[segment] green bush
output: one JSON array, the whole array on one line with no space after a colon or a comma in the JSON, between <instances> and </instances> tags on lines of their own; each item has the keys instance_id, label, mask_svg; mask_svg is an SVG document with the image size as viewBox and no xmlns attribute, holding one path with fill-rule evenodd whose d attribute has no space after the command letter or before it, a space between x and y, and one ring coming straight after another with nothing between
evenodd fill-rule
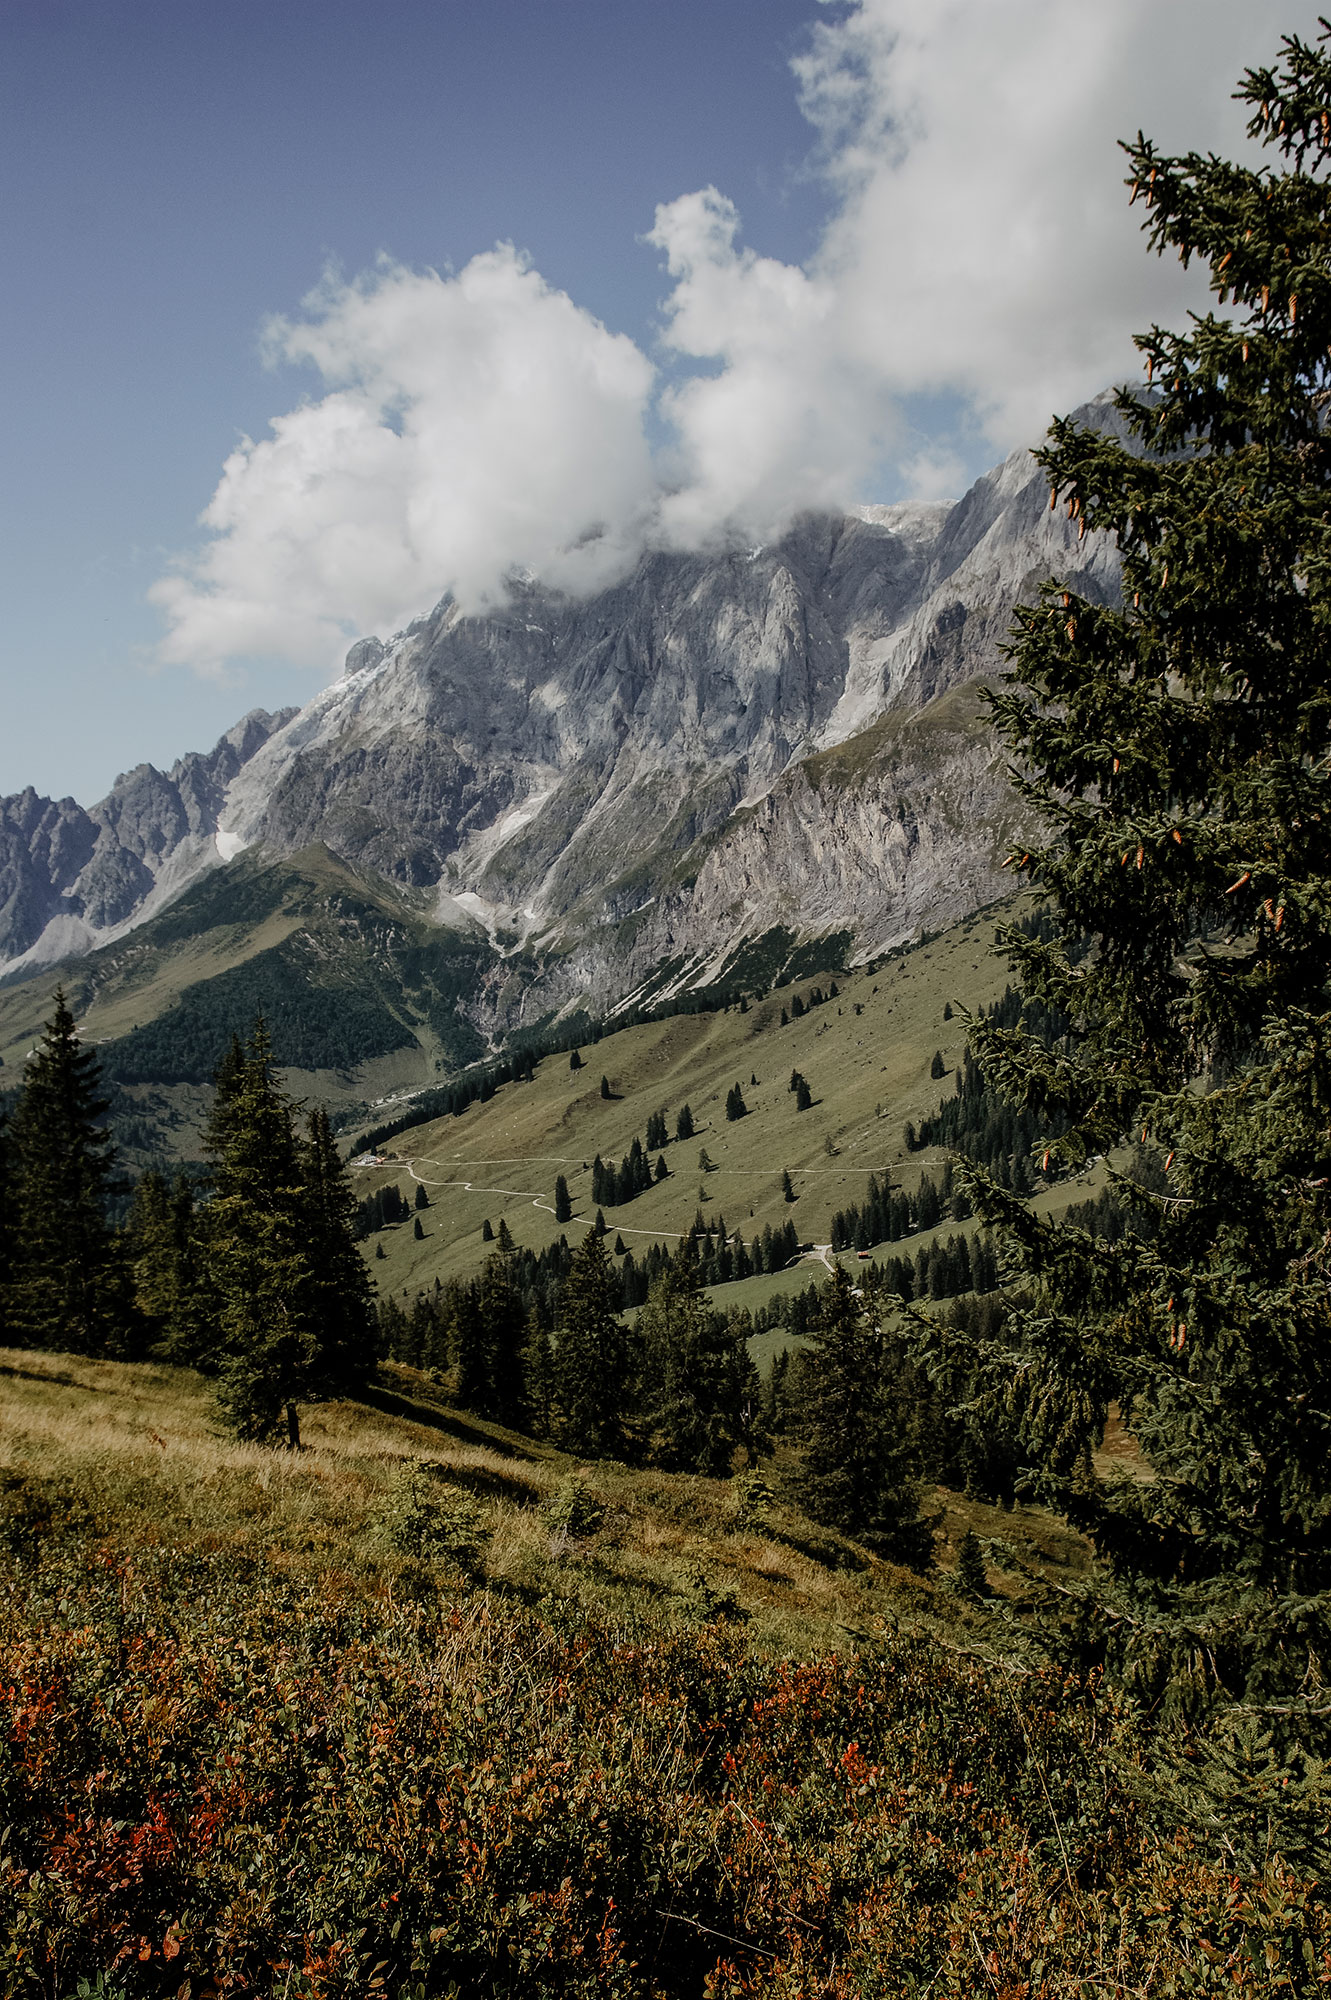
<instances>
[{"instance_id":1,"label":"green bush","mask_svg":"<svg viewBox=\"0 0 1331 2000\"><path fill-rule=\"evenodd\" d=\"M762 1521L773 1503L774 1492L770 1482L760 1470L750 1469L737 1475L731 1482L731 1503L737 1524L743 1527L750 1527Z\"/></svg>"},{"instance_id":2,"label":"green bush","mask_svg":"<svg viewBox=\"0 0 1331 2000\"><path fill-rule=\"evenodd\" d=\"M469 1574L478 1569L482 1536L479 1509L471 1495L445 1484L436 1470L419 1460L406 1461L396 1473L374 1525L377 1538L396 1553L427 1566L442 1567Z\"/></svg>"},{"instance_id":3,"label":"green bush","mask_svg":"<svg viewBox=\"0 0 1331 2000\"><path fill-rule=\"evenodd\" d=\"M562 1480L554 1493L541 1507L541 1518L552 1531L561 1531L572 1540L586 1539L597 1533L605 1514L605 1505L582 1477L571 1475Z\"/></svg>"}]
</instances>

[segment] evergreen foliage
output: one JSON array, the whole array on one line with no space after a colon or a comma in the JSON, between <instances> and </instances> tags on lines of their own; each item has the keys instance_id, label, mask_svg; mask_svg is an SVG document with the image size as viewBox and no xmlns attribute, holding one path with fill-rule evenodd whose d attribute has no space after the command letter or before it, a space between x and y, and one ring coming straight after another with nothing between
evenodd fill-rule
<instances>
[{"instance_id":1,"label":"evergreen foliage","mask_svg":"<svg viewBox=\"0 0 1331 2000\"><path fill-rule=\"evenodd\" d=\"M1046 1139L1062 1134L1067 1122L1052 1110L1043 1115L1035 1105L1010 1100L997 1088L968 1048L951 1097L943 1102L936 1113L905 1133L908 1151L943 1146L981 1164L1018 1195L1028 1195L1037 1183L1033 1157L1040 1157L1045 1174L1058 1170L1055 1158L1043 1163ZM978 1012L979 1025L1004 1030L1022 1028L1056 1056L1064 1048L1071 1024L1064 1010L1045 1008L1010 985L1000 1000ZM1026 922L1020 927L1022 935L1048 941L1049 926ZM946 1072L941 1066L932 1073L938 1078Z\"/></svg>"},{"instance_id":2,"label":"evergreen foliage","mask_svg":"<svg viewBox=\"0 0 1331 2000\"><path fill-rule=\"evenodd\" d=\"M528 1313L514 1268L514 1254L495 1253L485 1264L475 1299L479 1319L481 1352L478 1382L467 1405L495 1421L521 1429L527 1419L523 1359L528 1333Z\"/></svg>"},{"instance_id":3,"label":"evergreen foliage","mask_svg":"<svg viewBox=\"0 0 1331 2000\"><path fill-rule=\"evenodd\" d=\"M523 1376L526 1396L528 1424L532 1434L539 1439L548 1439L552 1433L555 1391L554 1356L549 1332L543 1320L535 1311L528 1317L528 1335L523 1357Z\"/></svg>"},{"instance_id":4,"label":"evergreen foliage","mask_svg":"<svg viewBox=\"0 0 1331 2000\"><path fill-rule=\"evenodd\" d=\"M747 1107L743 1097L741 1087L737 1082L727 1094L725 1105L725 1116L728 1122L734 1122L747 1115Z\"/></svg>"},{"instance_id":5,"label":"evergreen foliage","mask_svg":"<svg viewBox=\"0 0 1331 2000\"><path fill-rule=\"evenodd\" d=\"M318 1352L314 1384L320 1397L358 1394L374 1368L370 1332L373 1315L373 1288L355 1240L356 1204L345 1165L336 1146L326 1112L319 1110L309 1114L305 1139L298 1152L305 1254L309 1268L307 1309L313 1319ZM418 1215L415 1227L423 1233Z\"/></svg>"},{"instance_id":6,"label":"evergreen foliage","mask_svg":"<svg viewBox=\"0 0 1331 2000\"><path fill-rule=\"evenodd\" d=\"M1331 443L1325 418L1331 368L1331 61L1323 44L1286 40L1277 64L1242 79L1250 133L1280 157L1260 170L1198 155L1166 157L1142 137L1126 149L1152 248L1205 262L1219 306L1178 334L1155 327L1138 339L1152 389L1117 397L1126 438L1058 421L1038 459L1080 531L1113 534L1122 560L1123 605L1108 607L1051 584L1017 618L1014 671L993 705L1045 834L1014 862L1054 919L1050 936L1006 935L1027 996L1076 1024L1062 1048L1021 1027L974 1024L974 1051L992 1083L1042 1117L1051 1157L1074 1167L1134 1136L1154 1153L1169 1193L1115 1175L1118 1201L1154 1216L1147 1240L1048 1224L981 1172L971 1175L977 1208L1004 1229L1022 1284L989 1362L993 1383L1022 1381L1022 1443L1048 1494L1093 1536L1103 1567L1083 1606L1083 1646L1106 1659L1142 1702L1186 1710L1261 1711L1301 1783L1302 1758L1327 1740L1323 1691L1331 1662L1331 1168L1326 1109L1331 1058ZM1095 1483L1085 1460L1113 1399L1152 1467L1150 1482Z\"/></svg>"},{"instance_id":7,"label":"evergreen foliage","mask_svg":"<svg viewBox=\"0 0 1331 2000\"><path fill-rule=\"evenodd\" d=\"M324 1114L313 1115L305 1141L296 1135L293 1105L277 1083L270 1041L260 1020L238 1063L234 1046L219 1071L214 1110L203 1142L213 1156L212 1197L205 1214L202 1253L208 1276L212 1353L224 1423L241 1439L299 1446L299 1407L306 1401L349 1392L361 1383L372 1366L369 1280L354 1244L355 1201Z\"/></svg>"},{"instance_id":8,"label":"evergreen foliage","mask_svg":"<svg viewBox=\"0 0 1331 2000\"><path fill-rule=\"evenodd\" d=\"M408 1201L397 1184L387 1183L357 1202L355 1217L355 1233L359 1239L408 1219L412 1211Z\"/></svg>"},{"instance_id":9,"label":"evergreen foliage","mask_svg":"<svg viewBox=\"0 0 1331 2000\"><path fill-rule=\"evenodd\" d=\"M770 1445L761 1423L761 1387L746 1345L747 1326L734 1327L701 1296L695 1268L682 1261L662 1274L652 1286L635 1326L639 1358L637 1401L651 1460L666 1469L695 1471L713 1477L729 1476L737 1450L745 1448L750 1463Z\"/></svg>"},{"instance_id":10,"label":"evergreen foliage","mask_svg":"<svg viewBox=\"0 0 1331 2000\"><path fill-rule=\"evenodd\" d=\"M962 1589L974 1597L985 1597L988 1589L984 1556L979 1538L972 1529L967 1529L958 1547L957 1580Z\"/></svg>"},{"instance_id":11,"label":"evergreen foliage","mask_svg":"<svg viewBox=\"0 0 1331 2000\"><path fill-rule=\"evenodd\" d=\"M200 1252L194 1185L183 1173L170 1188L161 1175L151 1171L141 1178L135 1189L126 1228L126 1250L130 1264L136 1306L144 1321L148 1339L170 1360L198 1366L208 1355L206 1287Z\"/></svg>"},{"instance_id":12,"label":"evergreen foliage","mask_svg":"<svg viewBox=\"0 0 1331 2000\"><path fill-rule=\"evenodd\" d=\"M9 1123L6 1104L0 1099L0 1307L6 1299L13 1269L17 1245L16 1186L15 1165L9 1131Z\"/></svg>"},{"instance_id":13,"label":"evergreen foliage","mask_svg":"<svg viewBox=\"0 0 1331 2000\"><path fill-rule=\"evenodd\" d=\"M555 1377L559 1441L565 1448L585 1456L618 1457L623 1451L628 1359L626 1336L615 1311L611 1269L600 1233L593 1228L573 1255L563 1288L555 1354Z\"/></svg>"},{"instance_id":14,"label":"evergreen foliage","mask_svg":"<svg viewBox=\"0 0 1331 2000\"><path fill-rule=\"evenodd\" d=\"M830 1282L823 1288L809 1346L801 1357L801 1428L805 1450L799 1485L801 1501L813 1519L852 1534L892 1558L924 1569L932 1560L932 1531L920 1511L921 1479L924 1469L919 1408L922 1387L902 1349L887 1337L839 1265L834 1267Z\"/></svg>"},{"instance_id":15,"label":"evergreen foliage","mask_svg":"<svg viewBox=\"0 0 1331 2000\"><path fill-rule=\"evenodd\" d=\"M572 1204L566 1177L561 1173L556 1178L554 1192L554 1208L555 1220L561 1224L571 1222L573 1213Z\"/></svg>"},{"instance_id":16,"label":"evergreen foliage","mask_svg":"<svg viewBox=\"0 0 1331 2000\"><path fill-rule=\"evenodd\" d=\"M261 1013L270 1025L275 1061L282 1067L352 1071L370 1058L415 1045L415 1036L382 997L364 992L351 983L319 984L297 946L288 941L183 990L176 1006L107 1046L105 1074L121 1083L203 1081L211 1075L217 1046L231 1022ZM448 1009L446 1032L468 1055L477 1039L464 1019Z\"/></svg>"},{"instance_id":17,"label":"evergreen foliage","mask_svg":"<svg viewBox=\"0 0 1331 2000\"><path fill-rule=\"evenodd\" d=\"M965 1219L969 1204L955 1188L952 1163L948 1162L938 1180L925 1172L914 1195L892 1186L889 1178L870 1175L864 1202L835 1213L831 1224L831 1241L833 1250L866 1250L884 1242L895 1242L918 1231L933 1229L949 1212L957 1219Z\"/></svg>"},{"instance_id":18,"label":"evergreen foliage","mask_svg":"<svg viewBox=\"0 0 1331 2000\"><path fill-rule=\"evenodd\" d=\"M601 1207L623 1205L654 1185L651 1164L640 1140L635 1137L628 1152L616 1170L596 1156L591 1168L591 1200ZM571 1216L557 1219L569 1220Z\"/></svg>"},{"instance_id":19,"label":"evergreen foliage","mask_svg":"<svg viewBox=\"0 0 1331 2000\"><path fill-rule=\"evenodd\" d=\"M134 1310L131 1278L123 1247L108 1218L109 1204L118 1187L114 1148L103 1121L109 1103L100 1095L98 1063L93 1051L83 1046L62 990L56 989L54 1011L28 1064L4 1146L3 1198L6 1225L0 1263L8 1267L0 1307L7 1342L17 1346L124 1357L136 1350L146 1331Z\"/></svg>"},{"instance_id":20,"label":"evergreen foliage","mask_svg":"<svg viewBox=\"0 0 1331 2000\"><path fill-rule=\"evenodd\" d=\"M213 1359L219 1373L219 1397L226 1426L244 1441L271 1442L283 1431L293 1449L299 1446L299 1408L317 1377L317 1339L308 1307L309 1266L304 1252L300 1177L291 1103L277 1084L269 1040L261 1023L257 1025L238 1068L230 1057L219 1077L213 1115L203 1141L214 1160L205 1252L216 1311Z\"/></svg>"}]
</instances>

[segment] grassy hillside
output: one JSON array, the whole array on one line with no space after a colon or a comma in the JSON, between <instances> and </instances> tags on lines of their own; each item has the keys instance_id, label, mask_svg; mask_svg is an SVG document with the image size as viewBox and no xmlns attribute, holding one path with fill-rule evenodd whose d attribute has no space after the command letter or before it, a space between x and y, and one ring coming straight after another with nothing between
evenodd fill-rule
<instances>
[{"instance_id":1,"label":"grassy hillside","mask_svg":"<svg viewBox=\"0 0 1331 2000\"><path fill-rule=\"evenodd\" d=\"M218 1431L212 1386L189 1370L0 1350L0 1470L30 1483L10 1488L11 1520L23 1524L43 1493L65 1516L134 1546L153 1542L168 1524L173 1542L275 1557L301 1570L344 1561L387 1583L410 1569L410 1557L384 1543L376 1531L400 1467L426 1461L447 1488L474 1502L475 1584L528 1599L552 1595L630 1618L649 1612L689 1623L723 1600L761 1646L803 1654L909 1610L935 1629L963 1632L976 1622L945 1581L953 1549L968 1527L1073 1574L1086 1563L1085 1544L1043 1509L987 1507L939 1489L941 1576L919 1579L806 1519L785 1489L784 1459L770 1475L777 1497L756 1525L739 1522L732 1482L599 1464L582 1472L604 1509L603 1523L584 1543L561 1537L540 1514L579 1467L566 1453L453 1408L425 1376L389 1363L363 1402L315 1406L301 1423L305 1447L297 1457L228 1440ZM995 1568L996 1590L1016 1591Z\"/></svg>"},{"instance_id":2,"label":"grassy hillside","mask_svg":"<svg viewBox=\"0 0 1331 2000\"><path fill-rule=\"evenodd\" d=\"M834 983L826 972L777 990L747 1010L679 1017L614 1033L581 1049L585 1067L573 1072L565 1055L545 1058L530 1083L513 1083L460 1115L411 1128L385 1143L383 1166L355 1168L358 1192L395 1182L410 1196L423 1184L431 1200L420 1242L407 1221L375 1235L386 1256L371 1263L380 1285L401 1292L474 1270L486 1254L481 1225L505 1221L518 1243L537 1250L594 1222L590 1169L596 1155L617 1165L654 1112L664 1108L670 1134L680 1106L690 1104L697 1134L663 1148L671 1177L625 1205L605 1208L608 1228L638 1254L652 1239L669 1243L686 1233L699 1209L749 1236L793 1220L803 1243L827 1245L833 1213L863 1198L870 1174L890 1172L912 1183L937 1154L907 1154L903 1126L935 1109L962 1057L966 1030L958 1006L980 1007L998 997L1007 981L1003 962L992 953L995 919L991 911L889 959L874 971L836 974L839 995L781 1026L794 998ZM776 1290L803 1286L819 1273L803 1268L728 1288L726 1298L750 1305ZM562 1173L570 1190L575 1220L561 1227L554 1219L554 1185ZM788 1083L796 1068L809 1080L814 1104L800 1113ZM723 1114L728 1091L739 1083L749 1115L730 1123ZM931 1058L940 1049L948 1070L942 1082L930 1076ZM792 1206L782 1198L782 1172L787 1169L798 1198ZM613 1095L599 1094L603 1074Z\"/></svg>"},{"instance_id":3,"label":"grassy hillside","mask_svg":"<svg viewBox=\"0 0 1331 2000\"><path fill-rule=\"evenodd\" d=\"M84 1033L101 1050L106 1080L113 1092L113 1121L132 1162L156 1154L192 1158L212 1072L231 1035L263 1012L295 1093L349 1114L384 1096L419 1087L478 1058L485 1044L457 1002L474 991L494 958L486 939L441 930L428 920L425 897L360 875L320 847L277 864L250 855L197 881L168 909L121 940L80 959L0 984L0 1079L18 1075L49 1011L53 987L62 982Z\"/></svg>"},{"instance_id":4,"label":"grassy hillside","mask_svg":"<svg viewBox=\"0 0 1331 2000\"><path fill-rule=\"evenodd\" d=\"M394 1370L366 1402L323 1408L297 1457L220 1443L203 1382L178 1371L0 1352L0 1818L0 1991L16 2000L148 2000L148 1996L643 1996L1010 1996L1313 1991L1331 1977L1331 1911L1280 1863L1216 1855L1156 1796L1131 1716L1026 1656L991 1606L967 1601L948 1580L911 1577L805 1522L782 1489L755 1522L739 1519L728 1484L568 1461L448 1409L418 1377ZM1034 1510L1015 1510L988 1525L1057 1577L1085 1561L1077 1540ZM954 1537L967 1513L943 1495ZM1000 1610L1014 1589L991 1567Z\"/></svg>"}]
</instances>

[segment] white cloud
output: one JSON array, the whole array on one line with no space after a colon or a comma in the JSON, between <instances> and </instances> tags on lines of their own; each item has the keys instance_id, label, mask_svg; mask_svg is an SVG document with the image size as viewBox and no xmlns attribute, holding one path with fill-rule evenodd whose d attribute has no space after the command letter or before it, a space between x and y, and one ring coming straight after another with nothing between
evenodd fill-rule
<instances>
[{"instance_id":1,"label":"white cloud","mask_svg":"<svg viewBox=\"0 0 1331 2000\"><path fill-rule=\"evenodd\" d=\"M613 334L542 280L509 246L501 246L447 278L388 265L352 284L328 281L298 320L273 322L268 341L275 358L316 365L329 393L273 421L269 438L243 442L228 460L203 522L214 538L150 592L169 620L165 657L209 670L236 656L267 654L330 667L359 633L394 630L433 606L447 587L472 609L494 602L510 569L524 566L574 590L591 589L623 568L626 546L636 551L654 488L644 426L654 369L632 340Z\"/></svg>"},{"instance_id":2,"label":"white cloud","mask_svg":"<svg viewBox=\"0 0 1331 2000\"><path fill-rule=\"evenodd\" d=\"M1126 161L1116 142L1143 130L1171 150L1246 151L1243 111L1230 98L1242 69L1274 55L1279 31L1247 0L1112 0L862 0L843 21L822 23L797 69L804 109L823 136L826 171L841 197L810 273L833 294L842 354L849 366L874 367L895 394L942 390L960 393L993 449L1038 437L1052 415L1137 372L1131 336L1154 320L1175 321L1206 297L1199 274L1150 257L1123 185ZM1281 24L1315 32L1317 6L1291 0Z\"/></svg>"},{"instance_id":3,"label":"white cloud","mask_svg":"<svg viewBox=\"0 0 1331 2000\"><path fill-rule=\"evenodd\" d=\"M735 246L740 217L731 203L711 188L658 208L651 242L664 251L674 285L668 301L665 340L680 355L724 364L718 374L692 378L665 391L660 404L679 441L679 482L661 501L660 532L674 544L698 545L730 525L762 540L801 507L847 503L869 471L894 412L879 370L846 352L838 323L839 301L834 283Z\"/></svg>"},{"instance_id":4,"label":"white cloud","mask_svg":"<svg viewBox=\"0 0 1331 2000\"><path fill-rule=\"evenodd\" d=\"M1147 257L1116 142L1142 128L1170 149L1244 151L1243 114L1229 96L1244 66L1271 58L1279 35L1243 0L967 0L858 0L844 15L820 21L794 71L832 203L820 248L803 269L742 248L736 208L712 187L661 205L649 242L665 254L664 346L684 372L658 390L653 366L635 342L607 330L502 245L448 278L389 265L352 284L329 282L297 319L273 324L274 357L317 367L327 393L274 421L270 437L238 447L202 520L212 539L152 591L170 626L164 656L203 668L258 652L331 667L352 636L399 627L451 589L472 609L494 602L515 565L577 592L607 581L652 542L696 547L730 531L766 540L801 507L853 501L883 476L925 498L959 489L965 463L1039 437L1052 415L1137 372L1130 334L1204 299L1200 276ZM654 465L644 435L654 393L674 442ZM1317 5L1291 0L1283 24L1314 34ZM957 411L956 423L921 427L920 398Z\"/></svg>"}]
</instances>

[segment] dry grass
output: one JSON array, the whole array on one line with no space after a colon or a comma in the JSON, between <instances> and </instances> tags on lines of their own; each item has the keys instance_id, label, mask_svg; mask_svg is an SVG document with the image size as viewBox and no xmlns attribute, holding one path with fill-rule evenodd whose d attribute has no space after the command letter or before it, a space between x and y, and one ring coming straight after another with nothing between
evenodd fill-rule
<instances>
[{"instance_id":1,"label":"dry grass","mask_svg":"<svg viewBox=\"0 0 1331 2000\"><path fill-rule=\"evenodd\" d=\"M234 1442L219 1432L210 1384L190 1370L0 1350L0 1471L38 1482L62 1506L120 1545L164 1539L252 1549L297 1565L328 1566L389 1583L413 1566L384 1546L376 1525L395 1475L404 1462L421 1461L476 1502L483 1562L472 1588L538 1600L564 1599L639 1620L693 1623L714 1616L742 1619L754 1644L795 1656L837 1646L903 1619L941 1635L967 1634L984 1615L958 1600L948 1581L966 1527L1009 1546L1019 1558L1065 1575L1085 1564L1085 1546L1040 1510L989 1508L940 1491L939 1572L930 1580L914 1576L809 1523L785 1494L781 1459L771 1473L779 1497L757 1525L737 1522L729 1482L603 1463L579 1468L566 1455L452 1409L417 1372L391 1366L365 1402L328 1404L306 1412L299 1455ZM597 1530L582 1540L552 1527L541 1506L576 1468L605 1509ZM1000 1595L1013 1589L994 1568L990 1575Z\"/></svg>"}]
</instances>

